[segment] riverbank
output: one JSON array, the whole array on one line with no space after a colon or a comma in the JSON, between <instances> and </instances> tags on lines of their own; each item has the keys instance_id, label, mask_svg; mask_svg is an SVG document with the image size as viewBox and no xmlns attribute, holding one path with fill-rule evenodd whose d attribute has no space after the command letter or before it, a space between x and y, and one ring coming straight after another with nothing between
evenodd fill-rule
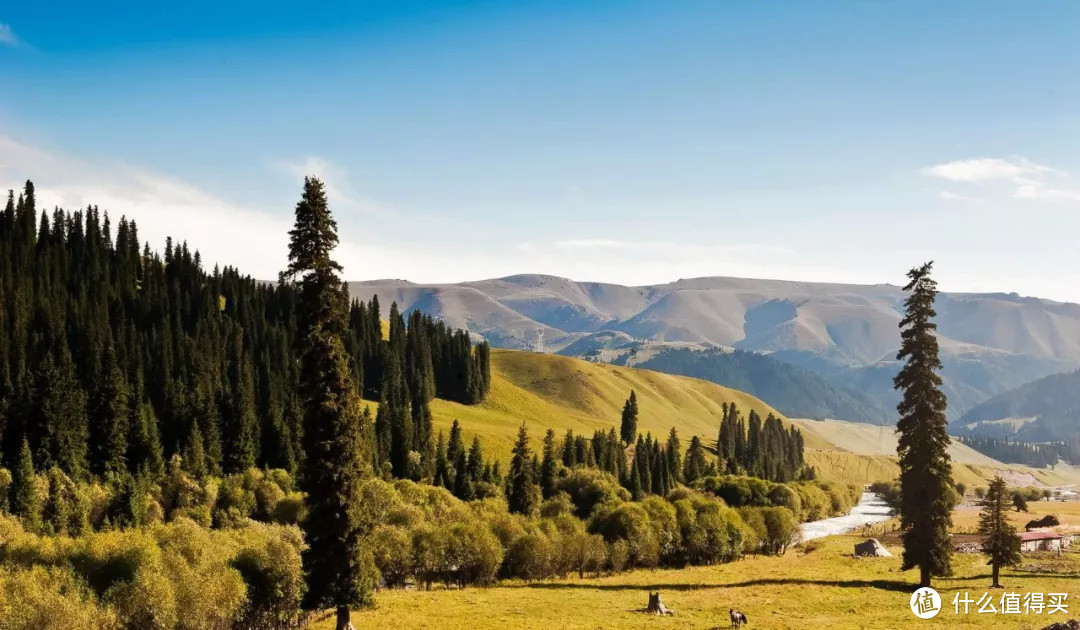
<instances>
[{"instance_id":1,"label":"riverbank","mask_svg":"<svg viewBox=\"0 0 1080 630\"><path fill-rule=\"evenodd\" d=\"M804 523L800 525L801 540L805 541L847 533L868 525L886 521L894 516L892 510L877 493L864 492L861 496L858 504L846 515Z\"/></svg>"}]
</instances>

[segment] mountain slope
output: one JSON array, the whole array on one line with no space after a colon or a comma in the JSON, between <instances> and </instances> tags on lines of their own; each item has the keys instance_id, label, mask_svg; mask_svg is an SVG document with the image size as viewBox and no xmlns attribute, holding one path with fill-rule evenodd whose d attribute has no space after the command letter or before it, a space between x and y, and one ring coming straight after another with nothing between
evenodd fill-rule
<instances>
[{"instance_id":1,"label":"mountain slope","mask_svg":"<svg viewBox=\"0 0 1080 630\"><path fill-rule=\"evenodd\" d=\"M953 424L953 430L993 437L1005 437L1035 442L1070 439L1080 435L1080 370L1067 373L1057 374L1033 381L998 395L971 409Z\"/></svg>"},{"instance_id":2,"label":"mountain slope","mask_svg":"<svg viewBox=\"0 0 1080 630\"><path fill-rule=\"evenodd\" d=\"M742 351L667 349L646 360L634 363L636 367L700 378L755 395L790 417L832 418L882 424L895 424L895 413L855 391L838 387L814 373L760 354Z\"/></svg>"},{"instance_id":3,"label":"mountain slope","mask_svg":"<svg viewBox=\"0 0 1080 630\"><path fill-rule=\"evenodd\" d=\"M833 420L788 419L801 430L808 444L815 444L813 448L807 448L805 461L815 467L822 478L841 480L850 483L868 483L876 480L897 478L899 471L896 454L897 436L893 428ZM949 453L952 459L954 479L971 487L982 486L999 474L1015 486L1036 485L1059 486L1080 483L1080 467L1059 464L1053 470L1001 463L953 439L949 447Z\"/></svg>"},{"instance_id":4,"label":"mountain slope","mask_svg":"<svg viewBox=\"0 0 1080 630\"><path fill-rule=\"evenodd\" d=\"M852 285L715 277L681 280L672 283L638 287L570 280L534 274L448 285L418 285L399 280L384 280L349 284L352 294L365 300L378 293L385 304L395 299L403 309L418 309L468 329L502 348L536 349L540 331L547 351L584 348L583 356L597 348L596 338L571 349L571 345L598 333L701 348L719 346L773 354L841 385L878 398L879 406L892 407L891 381L904 293L895 285ZM1020 383L1080 367L1080 305L1000 293L970 294L941 293L936 307L951 419L977 404Z\"/></svg>"},{"instance_id":5,"label":"mountain slope","mask_svg":"<svg viewBox=\"0 0 1080 630\"><path fill-rule=\"evenodd\" d=\"M455 418L460 421L467 441L479 435L486 452L507 461L520 424L527 424L534 449L539 449L546 429L553 428L560 439L568 429L590 436L598 429L618 428L622 406L631 388L637 392L640 411L639 430L665 439L672 425L677 428L685 449L693 435L700 436L708 449L714 447L722 402L734 402L745 416L751 408L764 416L770 412L783 418L776 410L751 395L699 379L634 368L599 364L569 357L518 351L492 350L492 385L487 398L480 405L468 406L437 399L431 402L436 431L447 431ZM785 420L803 428L807 461L817 467L820 477L854 484L894 478L898 469L895 458L861 446L850 440L857 430L892 432L886 428L836 421ZM1012 471L1032 483L1059 485L1071 469L1060 467L1056 473L997 463L961 445L955 452L957 479L980 486L1000 470Z\"/></svg>"},{"instance_id":6,"label":"mountain slope","mask_svg":"<svg viewBox=\"0 0 1080 630\"><path fill-rule=\"evenodd\" d=\"M694 435L699 435L710 448L715 442L720 420L721 404L734 402L745 416L752 408L764 417L770 413L782 417L780 413L751 395L701 380L636 369L599 364L563 356L495 349L491 357L492 380L490 393L482 404L470 406L438 399L431 402L436 430L447 430L454 419L460 420L467 435L480 434L487 449L508 459L519 426L524 422L536 447L549 427L561 438L568 429L591 437L596 429L619 428L622 407L631 389L636 391L640 410L639 431L665 439L672 426L676 427L685 446Z\"/></svg>"}]
</instances>

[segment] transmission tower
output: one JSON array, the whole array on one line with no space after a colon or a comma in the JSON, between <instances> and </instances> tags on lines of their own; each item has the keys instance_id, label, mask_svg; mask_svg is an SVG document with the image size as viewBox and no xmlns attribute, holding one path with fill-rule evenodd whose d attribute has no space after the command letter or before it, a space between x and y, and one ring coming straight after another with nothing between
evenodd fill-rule
<instances>
[{"instance_id":1,"label":"transmission tower","mask_svg":"<svg viewBox=\"0 0 1080 630\"><path fill-rule=\"evenodd\" d=\"M540 353L544 353L543 336L543 330L541 327L537 327L536 331L537 335L536 348L536 352Z\"/></svg>"}]
</instances>

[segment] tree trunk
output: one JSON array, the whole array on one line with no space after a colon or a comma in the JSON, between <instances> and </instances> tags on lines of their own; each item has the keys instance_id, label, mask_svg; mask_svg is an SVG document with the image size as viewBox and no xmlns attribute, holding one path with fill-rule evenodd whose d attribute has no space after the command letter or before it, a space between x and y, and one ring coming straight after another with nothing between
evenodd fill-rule
<instances>
[{"instance_id":1,"label":"tree trunk","mask_svg":"<svg viewBox=\"0 0 1080 630\"><path fill-rule=\"evenodd\" d=\"M336 610L336 630L354 630L350 620L350 610L348 606L338 606Z\"/></svg>"},{"instance_id":2,"label":"tree trunk","mask_svg":"<svg viewBox=\"0 0 1080 630\"><path fill-rule=\"evenodd\" d=\"M928 566L922 565L920 568L920 587L927 587L931 586L931 574Z\"/></svg>"},{"instance_id":3,"label":"tree trunk","mask_svg":"<svg viewBox=\"0 0 1080 630\"><path fill-rule=\"evenodd\" d=\"M999 579L1000 566L995 562L992 566L992 588L1000 588Z\"/></svg>"}]
</instances>

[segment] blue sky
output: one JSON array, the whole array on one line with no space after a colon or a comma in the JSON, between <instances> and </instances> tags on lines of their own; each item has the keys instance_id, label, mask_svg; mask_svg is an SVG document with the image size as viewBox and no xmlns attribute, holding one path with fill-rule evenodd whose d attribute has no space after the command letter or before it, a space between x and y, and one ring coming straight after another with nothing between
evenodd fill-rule
<instances>
[{"instance_id":1,"label":"blue sky","mask_svg":"<svg viewBox=\"0 0 1080 630\"><path fill-rule=\"evenodd\" d=\"M32 177L46 202L70 207L90 203L137 218L143 236L158 245L167 234L187 239L210 259L272 278L284 264L285 234L303 173L325 177L344 240L339 254L349 278L403 277L417 281L459 281L528 271L641 285L706 274L850 282L902 282L905 269L934 258L943 289L1001 291L1080 301L1080 79L1080 5L1073 2L407 2L187 2L152 8L141 2L54 2L6 3L0 12L0 184L7 188Z\"/></svg>"}]
</instances>

